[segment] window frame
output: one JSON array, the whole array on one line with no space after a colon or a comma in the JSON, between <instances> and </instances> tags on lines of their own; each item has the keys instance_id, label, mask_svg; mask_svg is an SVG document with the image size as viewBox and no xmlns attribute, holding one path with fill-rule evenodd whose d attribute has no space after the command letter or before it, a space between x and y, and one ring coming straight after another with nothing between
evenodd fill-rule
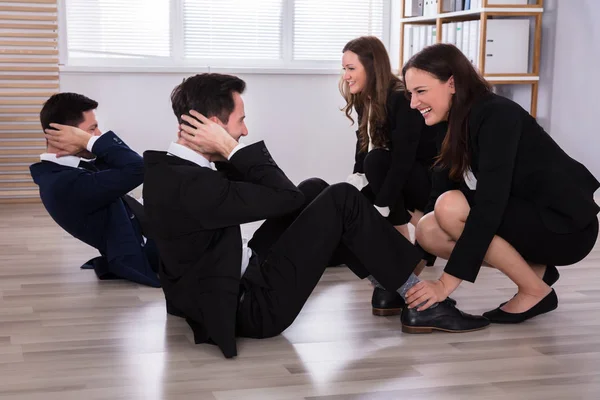
<instances>
[{"instance_id":1,"label":"window frame","mask_svg":"<svg viewBox=\"0 0 600 400\"><path fill-rule=\"evenodd\" d=\"M183 0L170 0L170 34L171 56L166 58L158 58L147 57L139 59L85 58L68 59L68 46L66 12L66 0L58 0L59 60L60 72L114 72L135 73L139 72L158 73L192 73L213 72L241 74L245 73L284 74L336 74L340 72L341 68L340 62L332 61L308 61L292 59L293 45L293 0L283 0L282 37L282 60L255 60L244 62L238 60L216 59L184 59ZM391 14L391 0L383 0L383 12L382 41L389 52L392 19Z\"/></svg>"}]
</instances>

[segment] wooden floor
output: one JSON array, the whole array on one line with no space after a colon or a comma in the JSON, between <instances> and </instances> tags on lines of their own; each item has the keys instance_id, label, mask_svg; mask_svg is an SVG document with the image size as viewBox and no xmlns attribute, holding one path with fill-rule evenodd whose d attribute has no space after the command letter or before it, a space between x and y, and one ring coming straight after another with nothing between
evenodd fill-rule
<instances>
[{"instance_id":1,"label":"wooden floor","mask_svg":"<svg viewBox=\"0 0 600 400\"><path fill-rule=\"evenodd\" d=\"M213 345L193 345L191 332L182 319L166 315L162 291L126 282L99 282L92 271L78 270L81 263L97 253L73 239L56 226L40 205L0 205L0 399L222 399L311 399L316 400L369 399L600 399L600 245L580 264L560 269L562 276L556 286L560 301L558 310L517 326L494 325L485 330L466 334L403 335L398 317L381 318L370 315L371 286L358 280L345 268L331 268L325 275L297 321L281 336L265 340L239 339L239 357L227 361ZM475 285L465 284L454 295L463 310L480 314L514 295L514 286L495 271L484 269ZM441 270L440 266L426 270L426 277L435 277Z\"/></svg>"}]
</instances>

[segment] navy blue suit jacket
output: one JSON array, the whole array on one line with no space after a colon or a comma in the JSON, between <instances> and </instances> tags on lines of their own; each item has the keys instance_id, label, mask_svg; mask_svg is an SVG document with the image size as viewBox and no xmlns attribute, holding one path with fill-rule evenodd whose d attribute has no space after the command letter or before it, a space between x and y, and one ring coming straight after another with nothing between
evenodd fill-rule
<instances>
[{"instance_id":1,"label":"navy blue suit jacket","mask_svg":"<svg viewBox=\"0 0 600 400\"><path fill-rule=\"evenodd\" d=\"M41 199L50 216L66 231L76 238L97 249L103 257L93 265L99 279L118 277L154 287L160 287L160 282L147 257L140 225L134 214L121 198L143 182L144 166L142 157L130 148L113 132L109 131L97 139L92 149L97 158L95 164L98 171L69 167L46 161L42 161L29 166L33 181L38 185Z\"/></svg>"}]
</instances>

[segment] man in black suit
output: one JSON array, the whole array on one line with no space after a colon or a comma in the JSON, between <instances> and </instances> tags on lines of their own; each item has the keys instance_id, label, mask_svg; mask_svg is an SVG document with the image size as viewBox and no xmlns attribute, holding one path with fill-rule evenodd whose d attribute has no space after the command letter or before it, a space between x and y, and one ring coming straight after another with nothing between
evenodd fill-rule
<instances>
[{"instance_id":1,"label":"man in black suit","mask_svg":"<svg viewBox=\"0 0 600 400\"><path fill-rule=\"evenodd\" d=\"M97 249L101 255L85 263L82 268L94 269L99 279L124 279L154 287L161 287L157 274L158 256L155 245L143 228L144 222L143 206L126 194L143 182L143 158L132 150L112 130L101 135L95 115L98 102L76 93L60 93L48 98L40 113L41 124L46 133L47 151L39 157L41 161L30 166L30 171L34 181L39 187L41 200L51 217L66 231L76 238Z\"/></svg>"},{"instance_id":2,"label":"man in black suit","mask_svg":"<svg viewBox=\"0 0 600 400\"><path fill-rule=\"evenodd\" d=\"M146 210L161 256L160 276L170 313L185 317L193 330L196 343L215 343L227 358L237 355L235 336L265 338L280 334L294 321L332 258L343 260L357 276L379 281L386 289L403 293L419 281L412 272L423 254L392 227L354 187L346 183L329 186L320 179L310 179L296 187L278 167L262 141L248 146L238 143L239 137L247 135L242 95L246 84L238 77L216 74L202 74L188 78L174 90L171 96L174 113L182 123L178 140L170 145L168 152L148 151L144 153L145 166L144 199ZM402 315L403 330L410 332L438 330L459 331L479 329L489 325L486 319L463 314L446 301L423 313L413 308ZM240 224L266 219L247 246L241 237Z\"/></svg>"}]
</instances>

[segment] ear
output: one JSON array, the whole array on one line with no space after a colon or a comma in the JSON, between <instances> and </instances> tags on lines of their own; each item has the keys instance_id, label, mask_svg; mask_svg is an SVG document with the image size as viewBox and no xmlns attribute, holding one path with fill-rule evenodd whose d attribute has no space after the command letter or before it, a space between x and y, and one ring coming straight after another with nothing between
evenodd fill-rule
<instances>
[{"instance_id":1,"label":"ear","mask_svg":"<svg viewBox=\"0 0 600 400\"><path fill-rule=\"evenodd\" d=\"M209 121L210 120L215 123L223 127L227 126L216 116L211 116L213 117L209 117Z\"/></svg>"},{"instance_id":2,"label":"ear","mask_svg":"<svg viewBox=\"0 0 600 400\"><path fill-rule=\"evenodd\" d=\"M455 89L454 77L452 75L448 80L449 87L451 92L451 94L455 94L456 90Z\"/></svg>"}]
</instances>

